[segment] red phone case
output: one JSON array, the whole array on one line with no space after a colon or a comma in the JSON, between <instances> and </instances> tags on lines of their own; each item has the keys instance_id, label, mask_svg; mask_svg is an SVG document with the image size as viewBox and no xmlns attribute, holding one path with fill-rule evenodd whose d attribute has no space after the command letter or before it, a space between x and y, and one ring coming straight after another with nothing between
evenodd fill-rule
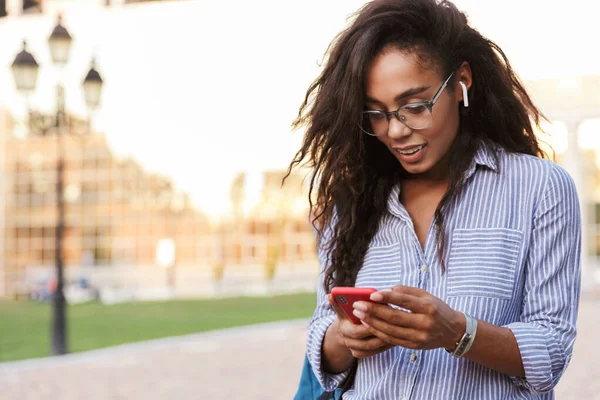
<instances>
[{"instance_id":1,"label":"red phone case","mask_svg":"<svg viewBox=\"0 0 600 400\"><path fill-rule=\"evenodd\" d=\"M356 324L360 324L360 320L353 314L353 303L357 301L370 301L370 295L378 291L373 288L338 287L334 287L331 292L335 300L350 320Z\"/></svg>"}]
</instances>

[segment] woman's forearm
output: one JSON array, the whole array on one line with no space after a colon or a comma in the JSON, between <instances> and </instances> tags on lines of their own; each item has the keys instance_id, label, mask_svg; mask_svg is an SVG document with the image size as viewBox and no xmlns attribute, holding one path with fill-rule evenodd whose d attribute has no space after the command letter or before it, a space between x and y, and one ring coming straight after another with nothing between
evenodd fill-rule
<instances>
[{"instance_id":1,"label":"woman's forearm","mask_svg":"<svg viewBox=\"0 0 600 400\"><path fill-rule=\"evenodd\" d=\"M484 321L478 320L476 337L470 350L463 357L478 363L496 371L513 376L525 377L524 369L519 348L515 337L509 328L497 326Z\"/></svg>"},{"instance_id":2,"label":"woman's forearm","mask_svg":"<svg viewBox=\"0 0 600 400\"><path fill-rule=\"evenodd\" d=\"M321 362L323 371L329 373L340 373L346 370L351 366L355 359L352 355L351 351L347 348L342 337L338 334L337 329L338 320L335 320L329 327L326 332L321 350L322 354Z\"/></svg>"}]
</instances>

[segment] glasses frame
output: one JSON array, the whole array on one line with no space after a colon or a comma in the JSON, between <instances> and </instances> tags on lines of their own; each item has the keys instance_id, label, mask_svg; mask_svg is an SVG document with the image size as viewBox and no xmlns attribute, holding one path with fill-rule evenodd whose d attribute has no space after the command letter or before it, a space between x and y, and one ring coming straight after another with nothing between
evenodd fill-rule
<instances>
[{"instance_id":1,"label":"glasses frame","mask_svg":"<svg viewBox=\"0 0 600 400\"><path fill-rule=\"evenodd\" d=\"M388 134L391 116L393 116L400 122L412 130L420 130L429 128L433 121L433 113L432 109L435 104L455 72L453 71L447 79L442 84L430 101L408 103L400 107L396 111L367 110L363 111L363 117L371 114L378 115L385 115L388 125L388 129L385 133L377 134L369 133L361 126L361 130L368 135L377 137ZM431 120L427 126L419 128L413 128L406 123L406 117L400 114L401 109L417 106L424 106L428 109L431 116Z\"/></svg>"}]
</instances>

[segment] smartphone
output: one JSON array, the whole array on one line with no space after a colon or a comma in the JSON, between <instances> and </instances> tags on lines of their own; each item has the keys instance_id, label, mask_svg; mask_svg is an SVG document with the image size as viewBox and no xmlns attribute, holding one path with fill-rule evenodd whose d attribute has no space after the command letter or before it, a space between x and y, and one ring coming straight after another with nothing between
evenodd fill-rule
<instances>
[{"instance_id":1,"label":"smartphone","mask_svg":"<svg viewBox=\"0 0 600 400\"><path fill-rule=\"evenodd\" d=\"M338 287L334 287L331 292L334 298L334 299L351 321L356 324L360 324L360 320L353 314L353 303L357 301L370 301L370 295L378 291L373 288Z\"/></svg>"}]
</instances>

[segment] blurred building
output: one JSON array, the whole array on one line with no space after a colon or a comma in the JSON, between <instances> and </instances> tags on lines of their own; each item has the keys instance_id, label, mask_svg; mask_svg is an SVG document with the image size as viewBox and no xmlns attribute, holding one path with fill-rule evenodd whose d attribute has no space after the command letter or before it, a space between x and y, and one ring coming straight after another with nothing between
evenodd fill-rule
<instances>
[{"instance_id":1,"label":"blurred building","mask_svg":"<svg viewBox=\"0 0 600 400\"><path fill-rule=\"evenodd\" d=\"M175 189L170 180L158 174L146 171L131 158L119 159L111 151L103 134L64 135L66 224L64 245L66 266L95 266L155 264L157 245L164 238L171 238L176 244L176 258L179 263L196 263L203 255L198 245L200 237L208 234L210 229L206 218L192 207L186 194ZM55 262L55 233L57 217L56 194L57 141L53 132L36 132L23 138L10 135L10 118L2 131L4 147L3 174L3 223L4 275L6 283L21 281L24 268L39 266L53 266Z\"/></svg>"},{"instance_id":2,"label":"blurred building","mask_svg":"<svg viewBox=\"0 0 600 400\"><path fill-rule=\"evenodd\" d=\"M95 267L154 267L161 263L159 252L166 240L173 243L173 264L195 268L208 268L219 262L226 266L262 265L276 251L277 263L315 262L315 254L313 229L309 222L303 177L297 173L290 176L285 186L281 187L284 171L260 172L253 201L248 201L248 174L242 171L231 187L231 213L215 224L192 205L187 194L176 189L171 180L159 174L146 171L132 158L121 159L113 154L103 134L87 133L87 124L72 118L68 121L71 134L64 135L66 224L64 246L66 268ZM57 141L53 131L34 131L20 138L12 134L12 119L4 112L0 131L3 156L0 170L3 177L0 189L0 284L3 288L0 293L8 297L27 292L28 271L35 269L53 272L55 261L56 227L57 218L56 193Z\"/></svg>"},{"instance_id":3,"label":"blurred building","mask_svg":"<svg viewBox=\"0 0 600 400\"><path fill-rule=\"evenodd\" d=\"M228 262L236 264L261 263L268 258L270 251L277 251L278 259L283 263L310 261L314 263L316 254L314 229L308 217L307 189L305 182L305 172L293 172L282 187L282 181L286 171L263 171L253 176L247 172L241 172L232 183L231 194L232 213L222 221L220 229L224 236L222 253Z\"/></svg>"},{"instance_id":4,"label":"blurred building","mask_svg":"<svg viewBox=\"0 0 600 400\"><path fill-rule=\"evenodd\" d=\"M4 17L8 15L13 16L27 14L34 14L41 13L43 9L44 0L0 0L0 17Z\"/></svg>"}]
</instances>

